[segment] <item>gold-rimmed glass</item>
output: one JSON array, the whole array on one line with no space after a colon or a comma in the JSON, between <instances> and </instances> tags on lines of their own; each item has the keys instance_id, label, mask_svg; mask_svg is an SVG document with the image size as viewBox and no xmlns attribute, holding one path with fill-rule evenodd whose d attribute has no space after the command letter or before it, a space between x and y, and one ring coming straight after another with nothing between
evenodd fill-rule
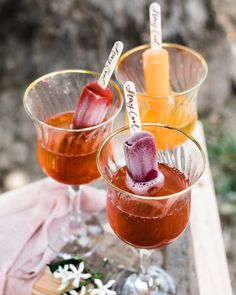
<instances>
[{"instance_id":1,"label":"gold-rimmed glass","mask_svg":"<svg viewBox=\"0 0 236 295\"><path fill-rule=\"evenodd\" d=\"M148 96L145 92L142 53L151 46L147 44L136 47L124 53L120 58L116 66L115 75L119 83L123 86L127 80L131 80L136 86L140 115L142 123L148 122L161 123L176 127L189 134L191 134L194 129L198 117L197 108L197 97L199 90L207 75L208 70L207 63L201 55L188 47L173 43L164 43L163 46L169 53L170 68L170 84L171 92L167 97L155 96L156 97ZM173 138L172 145L180 139ZM159 77L153 77L153 83L155 83L155 79Z\"/></svg>"},{"instance_id":2,"label":"gold-rimmed glass","mask_svg":"<svg viewBox=\"0 0 236 295\"><path fill-rule=\"evenodd\" d=\"M150 250L158 248L174 242L182 233L188 224L191 206L191 190L203 173L205 166L205 157L202 149L198 142L191 136L174 127L155 123L147 123L142 125L143 130L150 132L155 136L157 151L157 160L160 165L165 165L175 169L184 174L187 180L187 187L171 194L166 193L164 196L141 196L126 190L118 186L113 183L113 178L122 167L126 166L123 144L130 135L130 131L128 127L124 127L116 131L107 138L98 151L97 160L98 168L107 185L107 214L110 225L117 236L126 243L136 248L140 249L140 270L138 275L135 273L128 277L122 289L118 293L122 295L130 295L153 294L164 295L175 294L176 290L173 280L164 270L150 264ZM173 147L170 139L178 134L181 138L178 144ZM170 136L164 136L160 145L159 140L166 132Z\"/></svg>"},{"instance_id":3,"label":"gold-rimmed glass","mask_svg":"<svg viewBox=\"0 0 236 295\"><path fill-rule=\"evenodd\" d=\"M38 161L45 174L57 181L62 183L68 185L71 204L71 211L62 228L58 229L58 236L54 233L50 234L50 247L60 255L71 254L90 255L98 244L103 230L95 218L88 219L88 214L80 210L81 196L81 187L86 184L100 177L96 164L96 154L100 145L107 136L111 133L114 120L121 110L123 101L121 92L116 83L111 80L109 86L113 94L113 100L110 106L105 119L101 124L87 128L77 129L71 129L70 126L77 101L84 86L90 82L96 82L100 74L95 72L84 70L63 70L45 75L30 84L25 92L23 100L26 111L33 121L35 127L37 146L37 155Z\"/></svg>"}]
</instances>

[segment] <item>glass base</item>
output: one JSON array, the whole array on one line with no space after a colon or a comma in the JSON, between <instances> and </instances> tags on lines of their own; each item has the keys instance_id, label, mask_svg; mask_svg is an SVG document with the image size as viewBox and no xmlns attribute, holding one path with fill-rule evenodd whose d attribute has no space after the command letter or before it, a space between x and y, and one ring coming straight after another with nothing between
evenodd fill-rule
<instances>
[{"instance_id":1,"label":"glass base","mask_svg":"<svg viewBox=\"0 0 236 295\"><path fill-rule=\"evenodd\" d=\"M104 235L104 231L102 226L97 217L93 216L82 220L84 221L79 223L75 222L74 226L68 219L62 225L58 227L53 229L53 233L49 234L49 246L58 256L64 259L68 259L78 255L82 257L87 257L91 255L101 244ZM58 232L58 235L55 235L55 232Z\"/></svg>"},{"instance_id":2,"label":"glass base","mask_svg":"<svg viewBox=\"0 0 236 295\"><path fill-rule=\"evenodd\" d=\"M162 269L158 267L154 266L151 266L148 270L148 274L151 278L147 281L144 281L140 279L140 277L136 274L132 274L126 278L126 279L121 290L119 294L124 295L172 295L176 294L176 288L173 280L169 274Z\"/></svg>"}]
</instances>

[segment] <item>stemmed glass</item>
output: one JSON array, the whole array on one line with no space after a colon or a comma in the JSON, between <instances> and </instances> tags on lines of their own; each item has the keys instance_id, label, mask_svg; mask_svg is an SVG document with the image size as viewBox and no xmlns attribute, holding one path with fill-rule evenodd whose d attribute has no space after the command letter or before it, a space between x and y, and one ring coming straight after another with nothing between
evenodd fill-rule
<instances>
[{"instance_id":1,"label":"stemmed glass","mask_svg":"<svg viewBox=\"0 0 236 295\"><path fill-rule=\"evenodd\" d=\"M126 243L136 248L140 249L140 267L139 274L131 274L126 280L122 290L121 295L137 295L141 294L164 295L175 294L176 290L174 283L171 277L162 269L150 264L150 259L151 249L155 249L169 244L173 242L182 234L188 223L190 214L191 202L191 190L203 173L205 165L205 157L201 147L195 139L174 127L153 123L147 123L142 125L143 130L149 131L154 135L158 152L157 157L158 165L174 168L174 171L179 171L175 176L166 173L164 185L171 185L174 190L162 194L158 196L144 196L138 195L129 191L122 181L119 182L117 174L126 164L123 148L123 144L130 135L129 127L124 127L116 131L106 139L98 151L97 160L98 168L107 185L107 214L110 225L117 236ZM185 176L187 185L179 189L177 183L178 173L181 173ZM172 137L179 138L179 142L173 147L171 140Z\"/></svg>"},{"instance_id":2,"label":"stemmed glass","mask_svg":"<svg viewBox=\"0 0 236 295\"><path fill-rule=\"evenodd\" d=\"M150 47L150 45L142 45L134 48L124 53L120 58L116 68L115 75L119 83L123 86L125 82L129 80L133 82L136 86L139 109L141 120L144 123L152 122L165 124L176 127L189 134L193 132L198 117L197 110L197 97L199 90L203 83L207 75L208 70L207 63L201 55L195 51L187 47L178 44L164 43L163 46L168 52L170 65L170 84L171 92L167 97L157 96L148 96L145 91L145 87L142 55L144 51ZM180 140L177 138L172 138L172 144ZM153 77L153 79L158 78L159 77Z\"/></svg>"},{"instance_id":3,"label":"stemmed glass","mask_svg":"<svg viewBox=\"0 0 236 295\"><path fill-rule=\"evenodd\" d=\"M55 229L59 235L55 235L55 231L51 234L49 243L50 247L60 255L65 256L71 254L90 255L99 243L102 233L102 228L96 218L89 218L87 212L81 212L80 206L81 200L81 190L82 186L100 177L96 163L96 156L98 148L105 138L111 133L114 120L121 110L123 101L121 92L118 86L112 80L108 85L112 91L113 95L113 100L105 119L101 124L87 128L79 129L74 130L70 128L76 103L83 87L89 82L93 82L97 81L100 74L94 72L82 70L62 70L64 71L53 72L38 79L29 85L24 95L24 105L27 112L33 121L36 133L38 162L43 170L48 176L61 183L68 185L71 205L71 211L62 228Z\"/></svg>"}]
</instances>

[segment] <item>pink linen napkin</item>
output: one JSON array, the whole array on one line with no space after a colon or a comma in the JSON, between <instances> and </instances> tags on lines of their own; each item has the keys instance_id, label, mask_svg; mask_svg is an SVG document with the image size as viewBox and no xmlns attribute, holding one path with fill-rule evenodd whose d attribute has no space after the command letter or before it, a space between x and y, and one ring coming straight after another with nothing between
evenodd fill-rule
<instances>
[{"instance_id":1,"label":"pink linen napkin","mask_svg":"<svg viewBox=\"0 0 236 295\"><path fill-rule=\"evenodd\" d=\"M47 178L36 182L16 191L11 191L0 196L0 294L7 295L26 295L31 294L32 287L38 276L44 267L56 255L48 247L48 233L55 222L63 222L64 217L68 214L70 206L67 187ZM106 197L105 191L88 186L84 186L82 193L82 208L93 213L97 213L105 207Z\"/></svg>"}]
</instances>

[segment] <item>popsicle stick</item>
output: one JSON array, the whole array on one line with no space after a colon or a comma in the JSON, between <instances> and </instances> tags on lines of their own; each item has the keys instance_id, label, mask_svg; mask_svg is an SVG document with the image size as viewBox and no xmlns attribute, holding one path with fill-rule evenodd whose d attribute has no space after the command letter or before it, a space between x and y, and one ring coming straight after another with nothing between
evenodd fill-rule
<instances>
[{"instance_id":1,"label":"popsicle stick","mask_svg":"<svg viewBox=\"0 0 236 295\"><path fill-rule=\"evenodd\" d=\"M138 131L141 131L141 123L139 113L137 98L136 91L134 83L130 81L126 81L123 88L124 92L128 117L131 134L132 134Z\"/></svg>"},{"instance_id":2,"label":"popsicle stick","mask_svg":"<svg viewBox=\"0 0 236 295\"><path fill-rule=\"evenodd\" d=\"M151 48L154 49L161 49L162 47L162 37L161 18L161 8L159 4L157 3L152 3L149 8L150 27L150 38Z\"/></svg>"},{"instance_id":3,"label":"popsicle stick","mask_svg":"<svg viewBox=\"0 0 236 295\"><path fill-rule=\"evenodd\" d=\"M120 41L116 41L118 42L115 42L112 48L107 61L99 78L98 83L104 90L106 88L113 73L117 62L123 50L123 43Z\"/></svg>"}]
</instances>

